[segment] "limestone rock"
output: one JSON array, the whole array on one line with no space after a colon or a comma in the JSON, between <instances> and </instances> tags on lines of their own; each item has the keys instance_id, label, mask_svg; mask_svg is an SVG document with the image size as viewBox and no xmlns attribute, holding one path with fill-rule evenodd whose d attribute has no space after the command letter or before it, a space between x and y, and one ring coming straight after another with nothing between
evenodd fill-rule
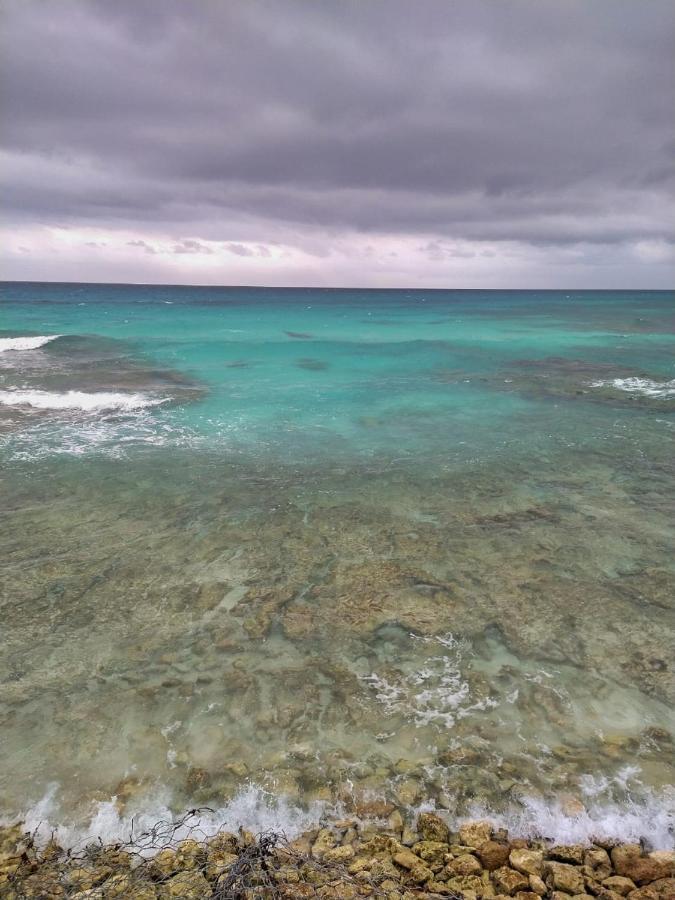
<instances>
[{"instance_id":1,"label":"limestone rock","mask_svg":"<svg viewBox=\"0 0 675 900\"><path fill-rule=\"evenodd\" d=\"M404 849L393 856L394 862L405 869L409 870L420 864L423 861L414 853L408 849Z\"/></svg>"},{"instance_id":2,"label":"limestone rock","mask_svg":"<svg viewBox=\"0 0 675 900\"><path fill-rule=\"evenodd\" d=\"M327 828L323 828L319 832L312 846L311 853L312 857L318 859L322 859L328 850L333 849L336 844L336 839L331 830Z\"/></svg>"},{"instance_id":3,"label":"limestone rock","mask_svg":"<svg viewBox=\"0 0 675 900\"><path fill-rule=\"evenodd\" d=\"M520 891L529 891L529 881L528 876L507 866L504 866L492 872L492 878L495 888L499 893L506 894L511 896Z\"/></svg>"},{"instance_id":4,"label":"limestone rock","mask_svg":"<svg viewBox=\"0 0 675 900\"><path fill-rule=\"evenodd\" d=\"M586 867L592 871L592 877L596 880L602 881L612 874L612 868L611 861L607 852L601 848L594 848L585 851L583 858L583 862Z\"/></svg>"},{"instance_id":5,"label":"limestone rock","mask_svg":"<svg viewBox=\"0 0 675 900\"><path fill-rule=\"evenodd\" d=\"M616 873L631 879L639 886L648 884L659 879L672 877L675 867L668 857L652 856L642 856L641 846L635 844L627 844L612 848L611 857Z\"/></svg>"},{"instance_id":6,"label":"limestone rock","mask_svg":"<svg viewBox=\"0 0 675 900\"><path fill-rule=\"evenodd\" d=\"M637 888L632 880L623 876L616 875L605 878L602 882L602 886L608 890L616 892L622 896L626 896Z\"/></svg>"},{"instance_id":7,"label":"limestone rock","mask_svg":"<svg viewBox=\"0 0 675 900\"><path fill-rule=\"evenodd\" d=\"M492 835L492 827L490 823L485 821L475 821L466 823L459 828L460 839L463 844L469 847L477 849L483 844L490 840Z\"/></svg>"},{"instance_id":8,"label":"limestone rock","mask_svg":"<svg viewBox=\"0 0 675 900\"><path fill-rule=\"evenodd\" d=\"M466 900L469 892L473 892L475 896L480 897L485 896L486 889L489 887L479 876L458 876L448 879L448 885L453 892L457 892L463 894Z\"/></svg>"},{"instance_id":9,"label":"limestone rock","mask_svg":"<svg viewBox=\"0 0 675 900\"><path fill-rule=\"evenodd\" d=\"M526 875L541 875L543 862L543 853L539 851L527 849L513 849L509 856L509 862L512 868Z\"/></svg>"},{"instance_id":10,"label":"limestone rock","mask_svg":"<svg viewBox=\"0 0 675 900\"><path fill-rule=\"evenodd\" d=\"M197 871L189 871L179 873L169 880L164 886L164 892L168 898L177 898L177 900L204 900L204 898L211 896L211 889L206 879L202 873Z\"/></svg>"},{"instance_id":11,"label":"limestone rock","mask_svg":"<svg viewBox=\"0 0 675 900\"><path fill-rule=\"evenodd\" d=\"M530 887L530 891L542 897L546 894L547 889L545 884L539 875L531 874L528 877Z\"/></svg>"},{"instance_id":12,"label":"limestone rock","mask_svg":"<svg viewBox=\"0 0 675 900\"><path fill-rule=\"evenodd\" d=\"M569 864L558 862L546 862L544 866L544 872L546 876L546 884L555 891L560 891L574 895L585 893L585 886L583 877L579 870L573 866Z\"/></svg>"},{"instance_id":13,"label":"limestone rock","mask_svg":"<svg viewBox=\"0 0 675 900\"><path fill-rule=\"evenodd\" d=\"M450 877L472 875L480 875L482 871L482 867L481 863L475 856L468 854L463 854L452 860L447 864L446 868L447 876Z\"/></svg>"},{"instance_id":14,"label":"limestone rock","mask_svg":"<svg viewBox=\"0 0 675 900\"><path fill-rule=\"evenodd\" d=\"M632 891L628 896L628 900L673 900L675 897L675 878L665 878L656 880L647 886Z\"/></svg>"},{"instance_id":15,"label":"limestone rock","mask_svg":"<svg viewBox=\"0 0 675 900\"><path fill-rule=\"evenodd\" d=\"M550 859L557 861L574 865L582 865L584 858L584 848L580 845L557 845L549 849L548 855Z\"/></svg>"},{"instance_id":16,"label":"limestone rock","mask_svg":"<svg viewBox=\"0 0 675 900\"><path fill-rule=\"evenodd\" d=\"M350 845L343 845L326 850L323 856L324 863L325 862L342 864L352 859L355 855L354 850Z\"/></svg>"},{"instance_id":17,"label":"limestone rock","mask_svg":"<svg viewBox=\"0 0 675 900\"><path fill-rule=\"evenodd\" d=\"M395 809L390 815L387 822L389 828L400 837L405 827L404 819L399 810Z\"/></svg>"},{"instance_id":18,"label":"limestone rock","mask_svg":"<svg viewBox=\"0 0 675 900\"><path fill-rule=\"evenodd\" d=\"M509 860L510 849L508 844L492 840L488 840L477 849L477 855L481 862L483 867L489 871L493 871L498 868L507 864Z\"/></svg>"},{"instance_id":19,"label":"limestone rock","mask_svg":"<svg viewBox=\"0 0 675 900\"><path fill-rule=\"evenodd\" d=\"M450 831L446 823L440 817L433 813L426 812L420 814L417 821L417 830L421 836L425 841L435 841L450 844Z\"/></svg>"},{"instance_id":20,"label":"limestone rock","mask_svg":"<svg viewBox=\"0 0 675 900\"><path fill-rule=\"evenodd\" d=\"M443 864L448 851L448 844L436 841L421 841L413 845L412 851L425 862L430 865Z\"/></svg>"}]
</instances>

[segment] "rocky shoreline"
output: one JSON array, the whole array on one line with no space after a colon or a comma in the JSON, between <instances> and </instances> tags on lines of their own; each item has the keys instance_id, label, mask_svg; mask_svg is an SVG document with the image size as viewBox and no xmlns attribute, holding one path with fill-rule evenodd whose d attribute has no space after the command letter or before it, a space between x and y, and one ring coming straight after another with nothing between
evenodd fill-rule
<instances>
[{"instance_id":1,"label":"rocky shoreline","mask_svg":"<svg viewBox=\"0 0 675 900\"><path fill-rule=\"evenodd\" d=\"M176 842L177 824L159 826L125 844L93 844L80 850L64 850L53 840L39 848L20 825L0 827L0 899L15 900L26 898L88 900L122 898L133 900L256 900L347 900L364 897L404 900L447 898L470 900L573 900L673 900L675 896L675 850L650 851L647 846L599 840L589 845L553 845L547 841L518 839L484 821L467 822L454 832L438 814L423 811L414 823L407 824L399 811L392 812L385 824L364 823L357 818L331 821L290 841L275 833L254 834L242 829L236 834L222 831L209 837L189 828L190 814L178 824L187 827L189 836Z\"/></svg>"}]
</instances>

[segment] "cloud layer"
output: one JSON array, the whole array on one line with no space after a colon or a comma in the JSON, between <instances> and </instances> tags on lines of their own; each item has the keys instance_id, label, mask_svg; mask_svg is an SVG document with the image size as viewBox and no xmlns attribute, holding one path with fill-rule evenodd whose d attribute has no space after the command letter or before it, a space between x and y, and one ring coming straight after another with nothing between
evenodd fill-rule
<instances>
[{"instance_id":1,"label":"cloud layer","mask_svg":"<svg viewBox=\"0 0 675 900\"><path fill-rule=\"evenodd\" d=\"M2 117L3 277L348 285L672 287L674 270L675 100L675 7L670 0L484 0L373 0L358 4L335 0L232 0L52 0L48 3L3 2Z\"/></svg>"}]
</instances>

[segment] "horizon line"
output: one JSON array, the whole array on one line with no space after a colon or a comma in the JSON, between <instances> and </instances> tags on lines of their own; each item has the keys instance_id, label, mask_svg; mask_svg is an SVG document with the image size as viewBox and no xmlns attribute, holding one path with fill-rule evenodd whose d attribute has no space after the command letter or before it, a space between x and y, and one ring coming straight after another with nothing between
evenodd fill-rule
<instances>
[{"instance_id":1,"label":"horizon line","mask_svg":"<svg viewBox=\"0 0 675 900\"><path fill-rule=\"evenodd\" d=\"M221 284L206 284L155 282L87 281L29 279L0 279L0 285L19 284L86 285L113 287L197 288L204 289L257 290L290 290L341 291L421 291L448 292L453 291L476 292L566 292L570 293L587 292L675 292L675 287L667 288L629 287L624 288L604 287L562 287L558 288L544 287L508 287L504 288L456 287L428 287L418 286L390 287L357 286L347 287L342 286L296 285Z\"/></svg>"}]
</instances>

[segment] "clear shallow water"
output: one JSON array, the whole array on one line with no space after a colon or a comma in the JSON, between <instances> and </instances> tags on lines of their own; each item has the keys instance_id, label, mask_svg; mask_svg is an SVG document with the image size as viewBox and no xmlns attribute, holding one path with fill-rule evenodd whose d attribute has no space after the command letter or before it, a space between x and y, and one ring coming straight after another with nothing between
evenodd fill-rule
<instances>
[{"instance_id":1,"label":"clear shallow water","mask_svg":"<svg viewBox=\"0 0 675 900\"><path fill-rule=\"evenodd\" d=\"M0 287L0 425L3 654L0 661L1 813L114 834L133 816L208 804L222 818L305 823L323 806L345 805L375 815L388 800L412 808L430 802L461 816L480 808L526 829L572 837L604 830L668 843L673 813L673 706L675 297L672 293L458 292L327 291L6 284ZM268 797L285 798L275 813Z\"/></svg>"}]
</instances>

